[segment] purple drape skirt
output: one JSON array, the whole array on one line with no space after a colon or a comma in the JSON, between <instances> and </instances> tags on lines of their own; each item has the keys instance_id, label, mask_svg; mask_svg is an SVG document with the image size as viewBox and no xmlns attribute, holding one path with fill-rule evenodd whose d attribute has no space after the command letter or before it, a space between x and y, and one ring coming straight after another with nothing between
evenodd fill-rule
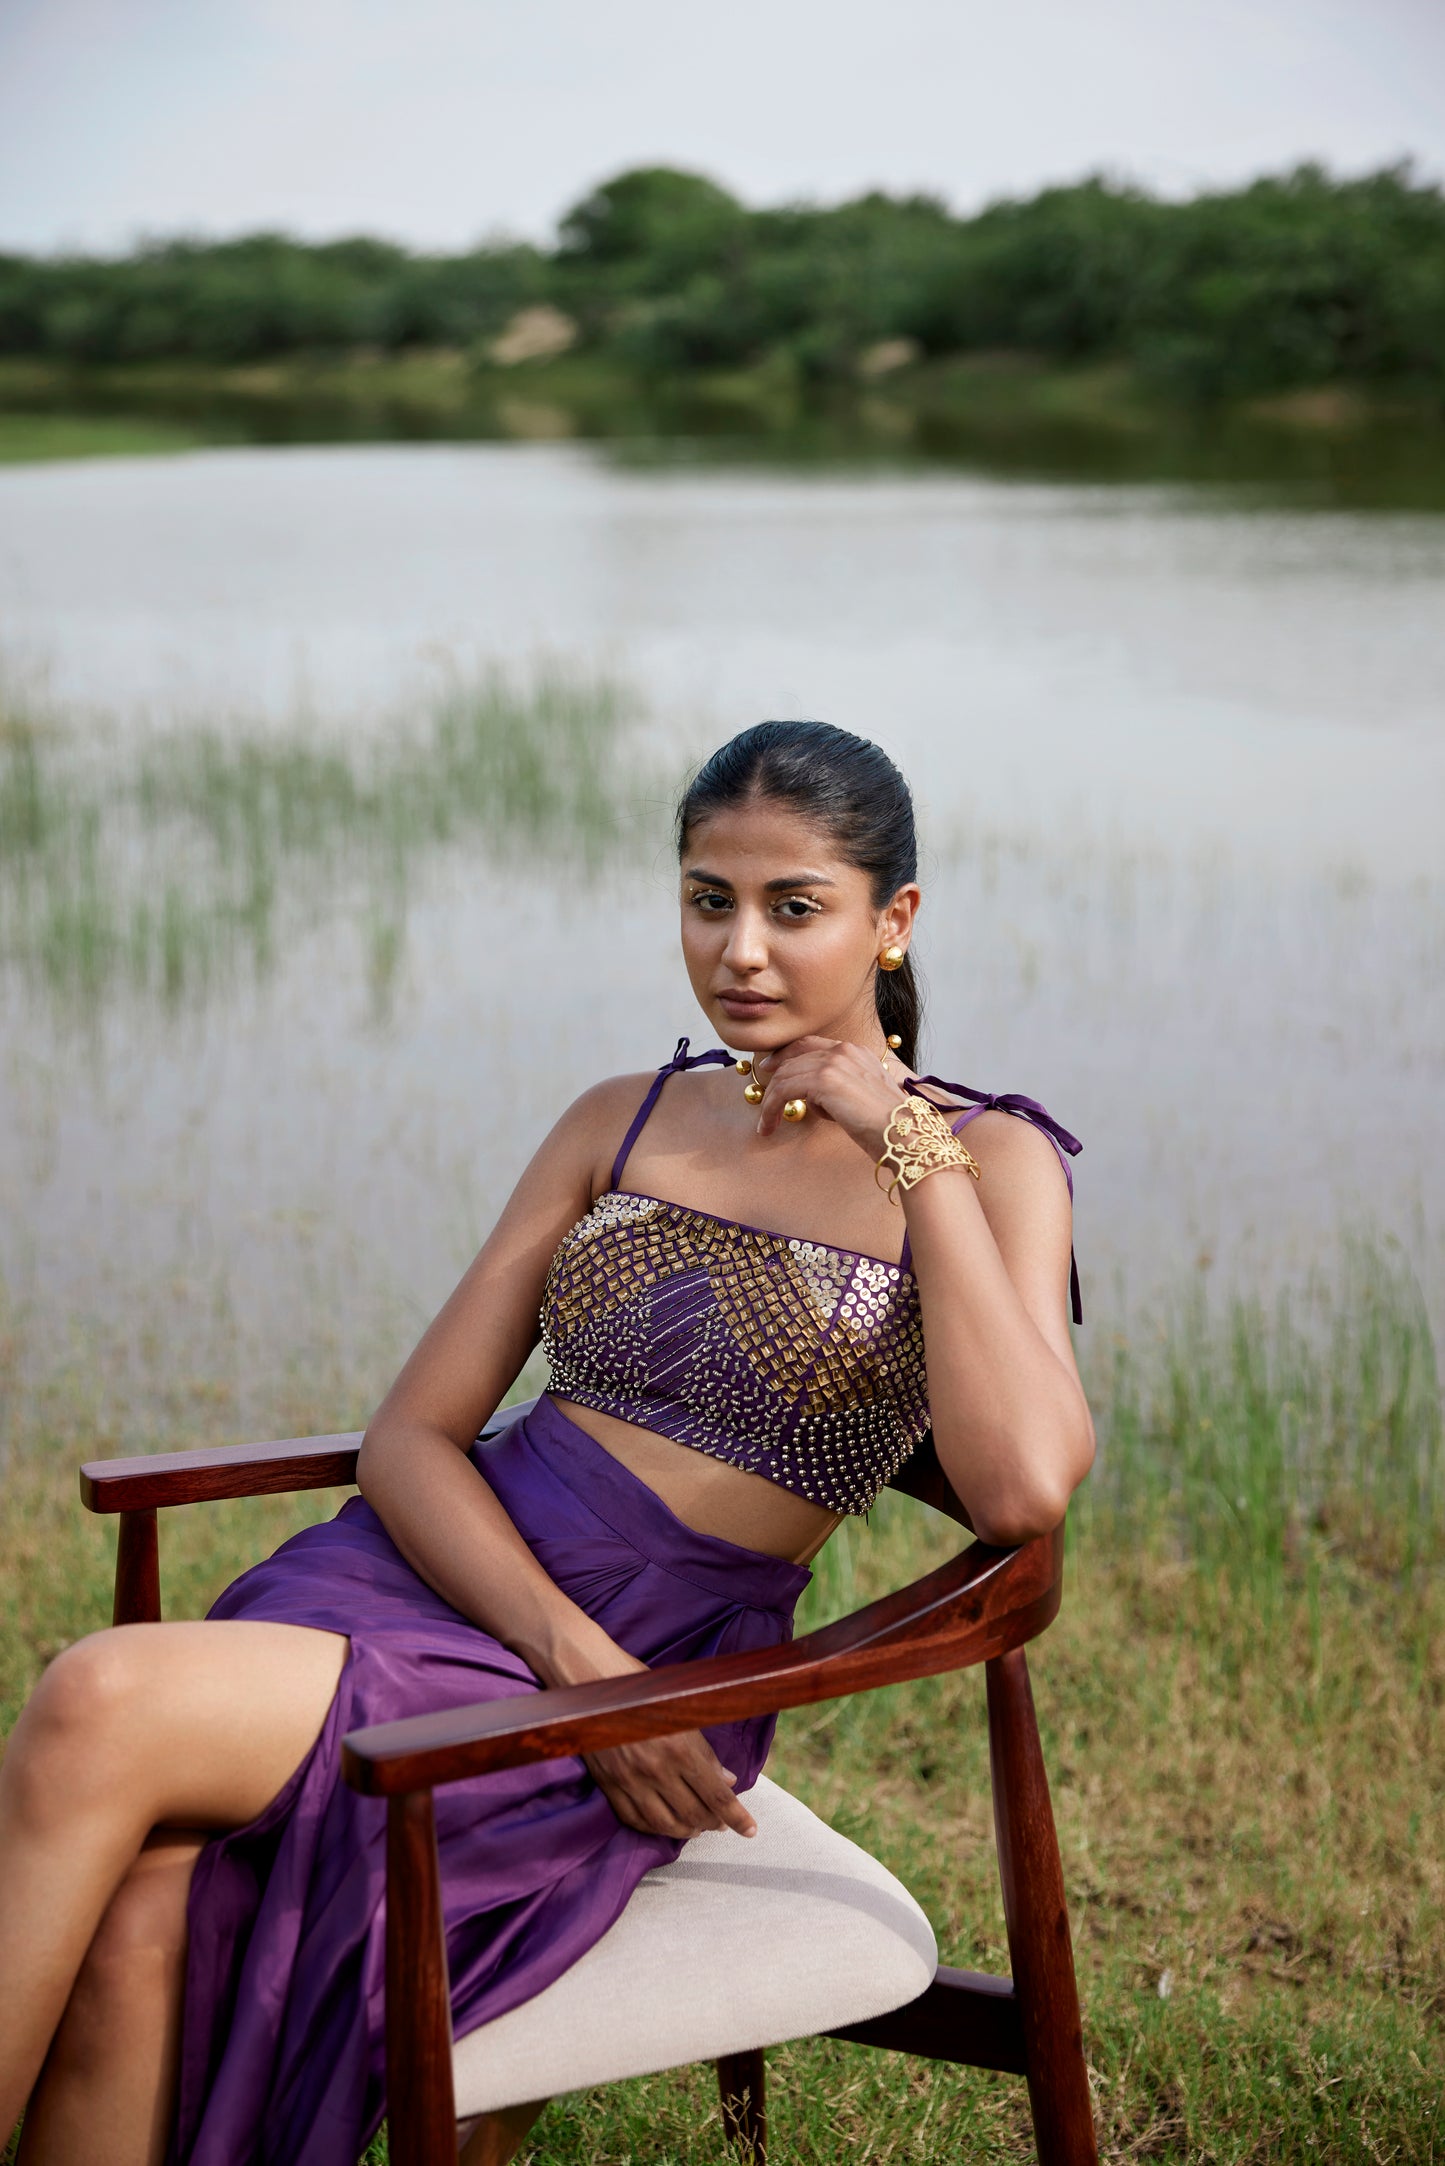
<instances>
[{"instance_id":1,"label":"purple drape skirt","mask_svg":"<svg viewBox=\"0 0 1445 2166\"><path fill-rule=\"evenodd\" d=\"M351 1730L413 1714L538 1691L526 1664L452 1608L412 1571L364 1500L351 1499L333 1520L299 1534L224 1592L211 1616L309 1625L350 1636L350 1653L320 1739L291 1780L259 1819L206 1845L194 1873L178 2112L172 2166L353 2166L384 2114L384 1801L361 1798L339 1778L340 1741ZM650 1665L763 1647L786 1640L807 1569L690 1530L641 1482L546 1399L472 1455L546 1572L624 1648ZM579 1759L567 1757L456 1783L435 1793L454 2028L461 2035L543 1990L609 1929L647 1870L676 1856L679 1844L624 1828ZM744 1791L762 1770L774 1723L764 1719L708 1732Z\"/></svg>"}]
</instances>

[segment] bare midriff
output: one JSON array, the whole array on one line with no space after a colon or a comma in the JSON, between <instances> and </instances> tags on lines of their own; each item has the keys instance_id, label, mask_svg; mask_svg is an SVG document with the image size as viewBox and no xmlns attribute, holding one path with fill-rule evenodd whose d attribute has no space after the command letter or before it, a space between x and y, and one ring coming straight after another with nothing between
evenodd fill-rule
<instances>
[{"instance_id":1,"label":"bare midriff","mask_svg":"<svg viewBox=\"0 0 1445 2166\"><path fill-rule=\"evenodd\" d=\"M558 1396L557 1407L649 1488L687 1526L700 1533L769 1555L806 1565L819 1551L843 1515L783 1489L776 1483L635 1424Z\"/></svg>"}]
</instances>

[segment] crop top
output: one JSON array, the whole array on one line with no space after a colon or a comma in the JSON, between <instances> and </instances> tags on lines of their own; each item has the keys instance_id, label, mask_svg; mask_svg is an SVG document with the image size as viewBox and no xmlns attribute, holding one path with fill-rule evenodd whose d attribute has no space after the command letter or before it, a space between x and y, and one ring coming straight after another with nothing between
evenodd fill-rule
<instances>
[{"instance_id":1,"label":"crop top","mask_svg":"<svg viewBox=\"0 0 1445 2166\"><path fill-rule=\"evenodd\" d=\"M669 1076L688 1068L732 1061L724 1049L689 1057L686 1037L655 1078L613 1162L610 1188L563 1238L550 1265L540 1320L552 1394L630 1422L761 1476L840 1514L864 1513L928 1432L930 1423L921 1313L906 1240L898 1263L744 1224L618 1186L631 1149ZM1073 1191L1068 1159L1082 1147L1032 1099L976 1093L930 1076L909 1080L906 1091L929 1085L972 1101L954 1131L990 1107L1025 1117L1051 1137ZM1075 1321L1080 1320L1077 1272L1070 1264Z\"/></svg>"}]
</instances>

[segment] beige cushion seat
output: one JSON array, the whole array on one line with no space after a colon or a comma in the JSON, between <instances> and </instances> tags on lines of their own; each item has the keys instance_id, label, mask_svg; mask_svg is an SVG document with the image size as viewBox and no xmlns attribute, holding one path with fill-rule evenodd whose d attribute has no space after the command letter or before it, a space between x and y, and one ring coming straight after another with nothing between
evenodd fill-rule
<instances>
[{"instance_id":1,"label":"beige cushion seat","mask_svg":"<svg viewBox=\"0 0 1445 2166\"><path fill-rule=\"evenodd\" d=\"M762 1777L746 1798L759 1832L748 1842L728 1832L705 1834L686 1844L676 1862L647 1873L620 1919L587 1954L540 1995L458 2040L454 2052L456 2111L462 2118L611 2081L815 2034L901 2007L925 1991L937 1967L936 1943L929 1922L906 1888L875 1859L833 1830L784 1790Z\"/></svg>"}]
</instances>

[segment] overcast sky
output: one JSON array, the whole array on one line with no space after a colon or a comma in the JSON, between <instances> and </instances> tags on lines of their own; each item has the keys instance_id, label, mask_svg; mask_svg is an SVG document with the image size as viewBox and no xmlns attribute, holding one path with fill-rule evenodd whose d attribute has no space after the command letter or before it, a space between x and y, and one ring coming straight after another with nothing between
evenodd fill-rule
<instances>
[{"instance_id":1,"label":"overcast sky","mask_svg":"<svg viewBox=\"0 0 1445 2166\"><path fill-rule=\"evenodd\" d=\"M831 201L871 186L939 193L961 208L1102 168L1176 195L1314 158L1354 172L1413 153L1431 178L1445 172L1445 0L731 0L703 8L678 0L0 0L0 247L120 248L142 233L228 233L269 226L320 236L364 230L449 249L502 229L543 239L586 186L630 165L663 161L706 171L755 204L804 197Z\"/></svg>"}]
</instances>

